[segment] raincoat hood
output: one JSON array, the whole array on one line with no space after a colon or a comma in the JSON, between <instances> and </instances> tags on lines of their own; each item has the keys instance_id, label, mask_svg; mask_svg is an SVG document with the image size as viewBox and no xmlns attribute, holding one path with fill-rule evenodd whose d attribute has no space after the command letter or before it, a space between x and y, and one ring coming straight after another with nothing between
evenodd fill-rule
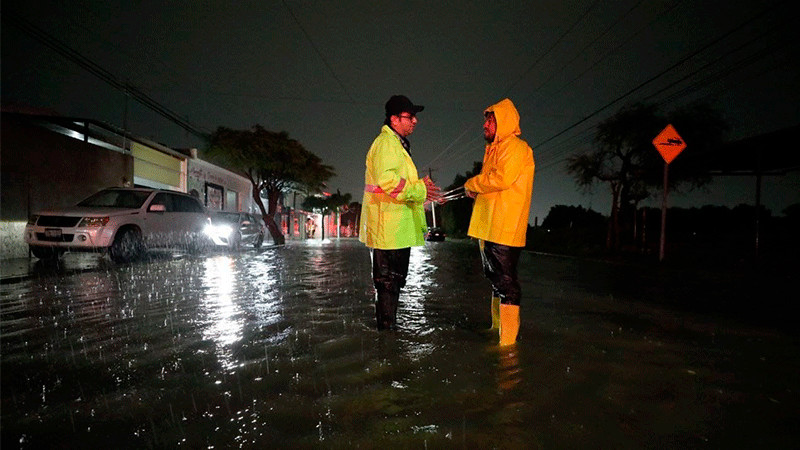
<instances>
[{"instance_id":1,"label":"raincoat hood","mask_svg":"<svg viewBox=\"0 0 800 450\"><path fill-rule=\"evenodd\" d=\"M511 136L517 136L521 134L519 125L520 117L516 108L510 99L506 98L495 104L487 108L483 113L493 112L497 123L497 127L494 142L499 142L504 140Z\"/></svg>"}]
</instances>

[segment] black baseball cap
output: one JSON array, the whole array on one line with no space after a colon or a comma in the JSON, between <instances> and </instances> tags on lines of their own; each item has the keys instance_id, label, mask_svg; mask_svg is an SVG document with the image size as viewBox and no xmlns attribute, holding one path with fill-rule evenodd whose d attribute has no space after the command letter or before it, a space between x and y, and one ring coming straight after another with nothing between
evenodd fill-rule
<instances>
[{"instance_id":1,"label":"black baseball cap","mask_svg":"<svg viewBox=\"0 0 800 450\"><path fill-rule=\"evenodd\" d=\"M394 95L386 102L385 107L386 117L388 117L406 112L414 115L423 110L425 106L415 105L404 95Z\"/></svg>"}]
</instances>

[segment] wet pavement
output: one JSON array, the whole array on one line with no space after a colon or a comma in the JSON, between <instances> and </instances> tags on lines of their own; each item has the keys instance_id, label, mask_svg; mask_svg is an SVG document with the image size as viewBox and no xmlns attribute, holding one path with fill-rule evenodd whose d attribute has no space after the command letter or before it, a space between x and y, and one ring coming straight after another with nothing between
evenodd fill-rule
<instances>
[{"instance_id":1,"label":"wet pavement","mask_svg":"<svg viewBox=\"0 0 800 450\"><path fill-rule=\"evenodd\" d=\"M795 448L800 424L800 348L793 319L765 320L780 313L761 310L784 287L713 272L677 272L649 267L524 253L519 265L523 292L520 342L511 348L498 349L488 328L490 288L482 275L476 247L470 241L435 243L412 250L408 284L401 296L398 332L375 331L369 253L357 240L295 242L259 251L197 256L158 254L145 261L120 266L96 255L67 255L60 265L31 262L15 274L6 264L0 289L2 448L131 448L297 448Z\"/></svg>"}]
</instances>

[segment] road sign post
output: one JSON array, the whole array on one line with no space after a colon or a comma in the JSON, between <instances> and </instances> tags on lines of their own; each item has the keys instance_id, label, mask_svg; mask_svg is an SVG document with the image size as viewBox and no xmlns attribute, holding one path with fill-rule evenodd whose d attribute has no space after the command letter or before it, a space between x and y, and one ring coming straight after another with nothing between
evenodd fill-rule
<instances>
[{"instance_id":1,"label":"road sign post","mask_svg":"<svg viewBox=\"0 0 800 450\"><path fill-rule=\"evenodd\" d=\"M653 145L665 161L663 179L663 189L661 219L661 229L659 251L659 261L663 261L665 254L665 235L667 206L668 188L668 168L673 159L686 148L686 144L671 124L668 124L652 141Z\"/></svg>"}]
</instances>

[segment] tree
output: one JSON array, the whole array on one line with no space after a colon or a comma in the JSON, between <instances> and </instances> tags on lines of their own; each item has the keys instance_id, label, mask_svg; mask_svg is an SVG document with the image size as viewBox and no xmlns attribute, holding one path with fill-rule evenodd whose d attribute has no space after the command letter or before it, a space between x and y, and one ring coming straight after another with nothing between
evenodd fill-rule
<instances>
[{"instance_id":1,"label":"tree","mask_svg":"<svg viewBox=\"0 0 800 450\"><path fill-rule=\"evenodd\" d=\"M211 160L245 176L253 185L253 198L260 210L275 244L285 244L285 238L274 218L281 193L288 189L300 189L310 192L318 192L327 180L334 175L333 167L323 164L320 158L307 150L296 140L289 138L288 133L268 131L258 124L247 130L237 130L220 127L210 136L210 144L206 153ZM262 202L265 196L268 202L267 209Z\"/></svg>"},{"instance_id":2,"label":"tree","mask_svg":"<svg viewBox=\"0 0 800 450\"><path fill-rule=\"evenodd\" d=\"M446 202L440 209L440 216L442 220L442 227L447 235L454 236L466 236L468 229L474 201L470 198L462 198L462 199ZM464 175L458 174L454 177L453 183L445 188L446 191L454 189L463 186L468 179L479 174L482 168L482 162L475 161L473 165L472 171L467 171Z\"/></svg>"},{"instance_id":3,"label":"tree","mask_svg":"<svg viewBox=\"0 0 800 450\"><path fill-rule=\"evenodd\" d=\"M638 203L661 190L663 181L662 175L664 162L651 143L653 139L669 122L674 125L688 146L684 153L701 152L720 143L727 127L718 113L706 105L698 104L689 105L666 116L661 115L654 105L636 104L622 109L613 116L599 124L596 131L594 150L568 158L567 171L573 175L577 184L585 190L589 190L597 182L608 184L612 195L611 212L607 231L606 244L607 249L620 249L623 224L633 224ZM705 167L681 163L678 157L670 166L670 186L675 187L688 184L691 188L701 186L710 180Z\"/></svg>"},{"instance_id":4,"label":"tree","mask_svg":"<svg viewBox=\"0 0 800 450\"><path fill-rule=\"evenodd\" d=\"M576 255L594 255L602 251L605 239L607 218L595 211L578 206L553 205L539 227L529 227L526 247L536 251Z\"/></svg>"},{"instance_id":5,"label":"tree","mask_svg":"<svg viewBox=\"0 0 800 450\"><path fill-rule=\"evenodd\" d=\"M541 227L547 229L598 228L602 229L605 225L606 219L599 213L590 209L588 211L581 206L553 205L548 214L543 221Z\"/></svg>"},{"instance_id":6,"label":"tree","mask_svg":"<svg viewBox=\"0 0 800 450\"><path fill-rule=\"evenodd\" d=\"M360 231L360 227L362 207L361 203L357 202L351 202L347 207L348 212L351 213L354 218L353 222L355 235L359 235Z\"/></svg>"},{"instance_id":7,"label":"tree","mask_svg":"<svg viewBox=\"0 0 800 450\"><path fill-rule=\"evenodd\" d=\"M325 221L325 216L337 212L339 212L342 207L347 206L350 202L351 198L351 194L342 194L337 190L336 194L317 196L309 196L305 198L302 204L303 208L318 212L322 214L322 238L324 241L325 231L324 225Z\"/></svg>"}]
</instances>

